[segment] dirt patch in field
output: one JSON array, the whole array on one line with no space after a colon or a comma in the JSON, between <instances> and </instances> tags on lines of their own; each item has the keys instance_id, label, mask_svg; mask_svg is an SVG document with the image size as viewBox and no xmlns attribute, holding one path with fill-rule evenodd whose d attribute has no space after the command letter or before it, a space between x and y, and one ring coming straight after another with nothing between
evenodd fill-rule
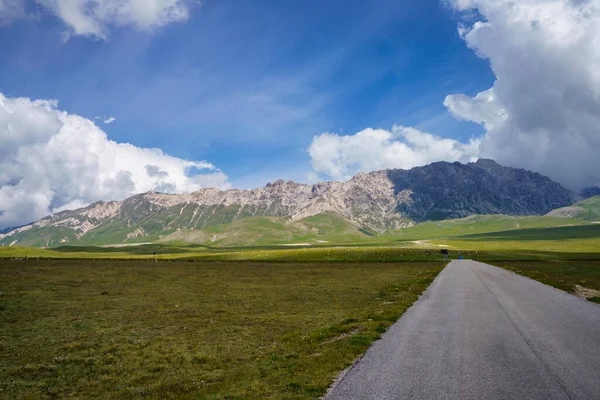
<instances>
[{"instance_id":1,"label":"dirt patch in field","mask_svg":"<svg viewBox=\"0 0 600 400\"><path fill-rule=\"evenodd\" d=\"M600 290L597 290L589 288L584 287L579 285L575 285L575 293L577 296L585 299L597 297L600 297Z\"/></svg>"},{"instance_id":2,"label":"dirt patch in field","mask_svg":"<svg viewBox=\"0 0 600 400\"><path fill-rule=\"evenodd\" d=\"M324 344L332 343L343 339L344 339L353 335L361 331L362 329L362 327L357 327L357 328L351 331L340 335L333 338L327 340L322 343Z\"/></svg>"}]
</instances>

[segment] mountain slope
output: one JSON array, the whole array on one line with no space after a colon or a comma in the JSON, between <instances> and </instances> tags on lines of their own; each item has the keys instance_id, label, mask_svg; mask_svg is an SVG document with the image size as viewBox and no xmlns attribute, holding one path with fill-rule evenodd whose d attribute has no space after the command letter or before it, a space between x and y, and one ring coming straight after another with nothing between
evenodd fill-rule
<instances>
[{"instance_id":1,"label":"mountain slope","mask_svg":"<svg viewBox=\"0 0 600 400\"><path fill-rule=\"evenodd\" d=\"M437 221L429 221L381 235L362 229L335 215L322 214L294 222L286 218L266 217L252 217L221 225L214 226L201 230L183 229L162 238L159 242L177 245L186 244L200 244L215 247L257 246L272 245L298 245L307 244L314 245L363 243L386 244L456 237L467 235L492 233L513 230L540 228L551 228L569 225L587 225L586 221L574 219L540 216L475 215L460 219Z\"/></svg>"},{"instance_id":2,"label":"mountain slope","mask_svg":"<svg viewBox=\"0 0 600 400\"><path fill-rule=\"evenodd\" d=\"M577 195L546 177L523 169L508 168L486 159L481 159L476 162L465 165L458 163L436 163L423 167L419 167L408 170L393 170L388 173L397 193L407 190L412 190L411 202L399 203L399 211L417 222L460 218L476 214L535 215L543 215L556 208L571 204L579 199Z\"/></svg>"},{"instance_id":3,"label":"mountain slope","mask_svg":"<svg viewBox=\"0 0 600 400\"><path fill-rule=\"evenodd\" d=\"M162 238L159 242L204 244L218 247L274 245L283 244L300 245L305 244L344 243L364 241L370 237L370 233L356 226L345 219L332 214L320 214L320 215L308 217L299 221L291 222L288 218L274 217L251 217L220 225L212 226L202 230L183 229Z\"/></svg>"},{"instance_id":4,"label":"mountain slope","mask_svg":"<svg viewBox=\"0 0 600 400\"><path fill-rule=\"evenodd\" d=\"M547 214L548 216L566 218L576 218L589 221L600 222L600 196L595 196L582 201L570 206L561 208L554 210Z\"/></svg>"},{"instance_id":5,"label":"mountain slope","mask_svg":"<svg viewBox=\"0 0 600 400\"><path fill-rule=\"evenodd\" d=\"M556 208L573 204L579 197L548 178L525 170L504 167L490 160L480 160L476 163L463 164L442 162L407 170L390 170L359 174L347 182L326 182L310 185L281 180L253 190L232 190L202 189L192 193L177 195L151 192L133 196L123 201L99 202L78 210L61 212L47 217L30 225L0 235L0 245L23 245L50 247L65 244L111 244L131 242L152 242L168 237L176 241L191 236L178 231L206 231L219 226L253 217L278 218L291 223L301 222L308 218L323 215L334 216L352 228L351 232L374 232L380 234L411 226L418 222L459 218L476 214L543 215ZM292 230L289 237L295 237L300 225L283 223L284 228ZM242 224L231 232L241 235L246 226ZM312 239L324 235L318 231Z\"/></svg>"},{"instance_id":6,"label":"mountain slope","mask_svg":"<svg viewBox=\"0 0 600 400\"><path fill-rule=\"evenodd\" d=\"M553 228L563 226L585 225L589 223L583 220L568 218L561 218L546 216L518 216L496 215L473 215L465 218L439 221L429 221L421 223L413 227L408 228L392 233L392 236L404 240L413 240L436 239L470 235L482 234L512 230Z\"/></svg>"},{"instance_id":7,"label":"mountain slope","mask_svg":"<svg viewBox=\"0 0 600 400\"><path fill-rule=\"evenodd\" d=\"M30 224L28 224L19 226L4 228L5 229L0 229L0 235L10 233L10 232L20 228L22 228Z\"/></svg>"}]
</instances>

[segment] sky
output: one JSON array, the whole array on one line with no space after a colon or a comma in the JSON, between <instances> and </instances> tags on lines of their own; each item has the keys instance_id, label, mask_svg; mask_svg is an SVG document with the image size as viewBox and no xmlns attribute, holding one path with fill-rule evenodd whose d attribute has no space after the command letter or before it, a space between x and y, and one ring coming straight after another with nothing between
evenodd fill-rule
<instances>
[{"instance_id":1,"label":"sky","mask_svg":"<svg viewBox=\"0 0 600 400\"><path fill-rule=\"evenodd\" d=\"M329 179L344 180L359 172L390 168L409 168L437 161L473 161L480 157L492 158L505 165L529 169L544 174L574 190L600 184L600 47L600 0L374 0L282 1L198 0L0 0L0 227L20 225L61 210L84 206L98 200L119 200L141 191L186 192L208 187L253 189L280 178L309 183Z\"/></svg>"}]
</instances>

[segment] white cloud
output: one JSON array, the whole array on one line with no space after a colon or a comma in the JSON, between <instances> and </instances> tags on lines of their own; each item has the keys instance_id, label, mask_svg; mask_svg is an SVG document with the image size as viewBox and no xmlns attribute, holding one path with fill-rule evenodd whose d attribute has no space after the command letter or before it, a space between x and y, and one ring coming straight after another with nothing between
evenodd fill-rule
<instances>
[{"instance_id":1,"label":"white cloud","mask_svg":"<svg viewBox=\"0 0 600 400\"><path fill-rule=\"evenodd\" d=\"M56 207L52 209L52 213L58 213L62 211L70 210L74 210L88 206L91 203L83 201L79 199L76 199L72 201L59 207Z\"/></svg>"},{"instance_id":2,"label":"white cloud","mask_svg":"<svg viewBox=\"0 0 600 400\"><path fill-rule=\"evenodd\" d=\"M140 30L149 30L175 22L185 20L189 17L191 7L199 3L199 0L36 0L37 4L57 17L69 28L64 37L68 39L71 34L89 36L102 39L106 39L111 28L118 26L133 26ZM23 0L0 0L0 22L25 17Z\"/></svg>"},{"instance_id":3,"label":"white cloud","mask_svg":"<svg viewBox=\"0 0 600 400\"><path fill-rule=\"evenodd\" d=\"M389 131L367 129L352 136L325 134L315 137L309 150L314 171L336 178L346 177L356 172L395 167L406 168L439 160L460 160L480 155L494 159L503 164L538 171L573 189L600 184L600 45L600 0L450 0L451 5L465 14L466 20L483 19L469 26L460 26L459 32L468 46L481 57L488 59L496 78L493 87L472 97L462 94L447 95L444 103L455 117L483 125L487 133L479 140L465 144L420 133L413 135L418 139L427 138L427 145L420 145L405 134L407 128Z\"/></svg>"},{"instance_id":4,"label":"white cloud","mask_svg":"<svg viewBox=\"0 0 600 400\"><path fill-rule=\"evenodd\" d=\"M99 200L122 199L133 194L152 190L174 192L188 192L207 187L229 188L228 177L206 161L187 161L164 154L161 150L141 148L129 144L113 142L90 120L58 110L56 101L32 100L25 98L7 98L0 94L0 227L13 226L33 221L49 214L53 211L80 206Z\"/></svg>"},{"instance_id":5,"label":"white cloud","mask_svg":"<svg viewBox=\"0 0 600 400\"><path fill-rule=\"evenodd\" d=\"M473 97L462 95L449 95L444 103L456 117L482 124L486 130L481 147L482 154L505 164L538 171L574 189L600 184L600 36L600 0L452 0L454 7L471 15L476 11L484 20L467 27L461 27L460 32L468 46L481 56L489 60L496 79L493 87Z\"/></svg>"},{"instance_id":6,"label":"white cloud","mask_svg":"<svg viewBox=\"0 0 600 400\"><path fill-rule=\"evenodd\" d=\"M106 124L110 124L116 121L116 118L112 117L107 117L109 118L106 118L102 121Z\"/></svg>"},{"instance_id":7,"label":"white cloud","mask_svg":"<svg viewBox=\"0 0 600 400\"><path fill-rule=\"evenodd\" d=\"M391 131L380 129L366 129L353 135L340 135L333 133L324 133L314 137L308 151L310 155L314 172L336 179L347 179L357 173L390 168L401 168L405 169L427 164L436 161L473 161L477 159L479 143L476 139L464 144L452 139L443 138L419 131L413 128L394 126ZM310 177L313 181L317 177L311 173Z\"/></svg>"}]
</instances>

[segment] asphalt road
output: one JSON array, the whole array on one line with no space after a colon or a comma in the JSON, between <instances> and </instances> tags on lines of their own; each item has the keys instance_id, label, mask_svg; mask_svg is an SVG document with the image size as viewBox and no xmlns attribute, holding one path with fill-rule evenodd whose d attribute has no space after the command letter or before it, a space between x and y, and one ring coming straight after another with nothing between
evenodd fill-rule
<instances>
[{"instance_id":1,"label":"asphalt road","mask_svg":"<svg viewBox=\"0 0 600 400\"><path fill-rule=\"evenodd\" d=\"M325 400L381 399L600 399L600 306L503 269L471 261L453 261L443 270L423 296L386 333L327 395Z\"/></svg>"}]
</instances>

